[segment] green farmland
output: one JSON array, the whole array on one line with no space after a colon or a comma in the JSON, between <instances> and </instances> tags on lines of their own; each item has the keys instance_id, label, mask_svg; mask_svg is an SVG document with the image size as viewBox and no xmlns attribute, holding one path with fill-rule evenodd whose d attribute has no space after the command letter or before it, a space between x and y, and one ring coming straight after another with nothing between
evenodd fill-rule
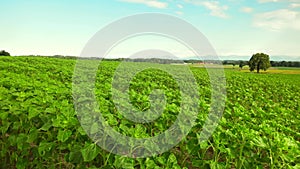
<instances>
[{"instance_id":1,"label":"green farmland","mask_svg":"<svg viewBox=\"0 0 300 169\"><path fill-rule=\"evenodd\" d=\"M107 169L116 168L139 169L180 168L230 168L255 168L259 169L280 168L300 169L300 74L246 73L237 69L225 69L227 95L223 114L218 126L210 138L205 142L199 142L199 136L210 109L211 97L211 90L209 78L206 69L199 67L190 67L198 86L200 99L198 104L200 108L195 124L185 138L169 151L152 157L142 158L131 158L113 154L97 146L80 125L73 103L75 99L72 94L72 81L76 60L72 59L41 57L6 57L2 56L0 62L0 168L16 168L20 169L35 168L103 168ZM131 104L139 110L149 110L149 95L153 89L159 88L165 91L167 101L162 115L155 122L142 124L132 122L121 115L114 105L111 93L111 85L115 70L121 62L109 61L103 61L99 66L95 87L96 100L99 102L102 115L113 129L124 135L137 138L153 137L166 130L173 124L177 117L181 99L178 93L179 87L169 74L160 70L150 69L138 73L131 83L129 91Z\"/></svg>"}]
</instances>

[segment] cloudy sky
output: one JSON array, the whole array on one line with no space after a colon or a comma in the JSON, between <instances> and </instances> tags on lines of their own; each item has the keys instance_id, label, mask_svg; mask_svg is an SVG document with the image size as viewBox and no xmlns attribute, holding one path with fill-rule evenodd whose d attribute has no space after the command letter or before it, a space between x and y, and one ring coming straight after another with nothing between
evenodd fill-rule
<instances>
[{"instance_id":1,"label":"cloudy sky","mask_svg":"<svg viewBox=\"0 0 300 169\"><path fill-rule=\"evenodd\" d=\"M1 0L0 21L1 19L0 34L0 50L5 50L9 52L13 55L54 55L58 54L65 55L73 55L78 56L89 39L103 27L123 17L146 12L152 12L172 15L185 20L196 27L200 31L204 34L213 46L220 57L226 59L239 59L239 56L247 57L257 52L264 52L270 55L273 60L300 60L300 0L217 0L213 1L205 0L104 0L101 1L97 0L53 0L49 1L33 0ZM129 47L140 45L141 49L146 48L156 48L155 44L168 52L180 55L179 57L192 57L179 45L170 47L171 42L170 39L146 36L143 38L140 37L128 40L129 41L112 50L113 55L117 55L123 57L137 49Z\"/></svg>"}]
</instances>

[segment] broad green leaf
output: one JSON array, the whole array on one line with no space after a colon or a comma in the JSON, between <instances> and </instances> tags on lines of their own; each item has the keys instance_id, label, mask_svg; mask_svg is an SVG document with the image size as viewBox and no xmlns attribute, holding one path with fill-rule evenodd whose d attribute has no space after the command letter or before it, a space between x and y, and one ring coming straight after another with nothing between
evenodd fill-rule
<instances>
[{"instance_id":1,"label":"broad green leaf","mask_svg":"<svg viewBox=\"0 0 300 169\"><path fill-rule=\"evenodd\" d=\"M85 162L89 162L95 159L99 153L99 151L96 144L90 143L86 143L84 148L81 151L83 158Z\"/></svg>"},{"instance_id":2,"label":"broad green leaf","mask_svg":"<svg viewBox=\"0 0 300 169\"><path fill-rule=\"evenodd\" d=\"M70 152L68 157L68 161L76 164L79 163L83 162L82 161L82 155L80 151L74 151Z\"/></svg>"},{"instance_id":3,"label":"broad green leaf","mask_svg":"<svg viewBox=\"0 0 300 169\"><path fill-rule=\"evenodd\" d=\"M40 129L40 130L47 131L48 131L51 126L52 128L52 123L53 122L49 121L43 125Z\"/></svg>"},{"instance_id":4,"label":"broad green leaf","mask_svg":"<svg viewBox=\"0 0 300 169\"><path fill-rule=\"evenodd\" d=\"M1 112L0 114L0 118L1 120L5 120L8 116L8 112Z\"/></svg>"},{"instance_id":5,"label":"broad green leaf","mask_svg":"<svg viewBox=\"0 0 300 169\"><path fill-rule=\"evenodd\" d=\"M28 118L29 120L35 117L41 113L37 110L33 108L31 108L29 109Z\"/></svg>"},{"instance_id":6,"label":"broad green leaf","mask_svg":"<svg viewBox=\"0 0 300 169\"><path fill-rule=\"evenodd\" d=\"M82 136L87 135L86 132L82 127L83 126L79 126L77 129L77 130Z\"/></svg>"},{"instance_id":7,"label":"broad green leaf","mask_svg":"<svg viewBox=\"0 0 300 169\"><path fill-rule=\"evenodd\" d=\"M54 146L54 143L51 143L43 141L43 142L40 143L38 148L38 152L40 156L43 156L47 153L45 152L49 152Z\"/></svg>"},{"instance_id":8,"label":"broad green leaf","mask_svg":"<svg viewBox=\"0 0 300 169\"><path fill-rule=\"evenodd\" d=\"M22 133L17 136L17 141L16 139L17 143L17 146L19 150L22 150L24 146L24 144L25 144L27 139L27 135L26 135Z\"/></svg>"},{"instance_id":9,"label":"broad green leaf","mask_svg":"<svg viewBox=\"0 0 300 169\"><path fill-rule=\"evenodd\" d=\"M156 167L156 163L152 160L148 158L146 160L146 167L150 169L152 169Z\"/></svg>"},{"instance_id":10,"label":"broad green leaf","mask_svg":"<svg viewBox=\"0 0 300 169\"><path fill-rule=\"evenodd\" d=\"M173 163L171 164L177 163L177 161L176 156L172 153L171 153L168 158L167 163Z\"/></svg>"},{"instance_id":11,"label":"broad green leaf","mask_svg":"<svg viewBox=\"0 0 300 169\"><path fill-rule=\"evenodd\" d=\"M72 131L68 130L64 130L60 129L58 132L58 133L57 137L58 141L64 142L68 140L68 138L72 135Z\"/></svg>"},{"instance_id":12,"label":"broad green leaf","mask_svg":"<svg viewBox=\"0 0 300 169\"><path fill-rule=\"evenodd\" d=\"M33 143L31 142L37 141L38 134L38 130L35 128L31 128L28 135L27 140L28 143Z\"/></svg>"},{"instance_id":13,"label":"broad green leaf","mask_svg":"<svg viewBox=\"0 0 300 169\"><path fill-rule=\"evenodd\" d=\"M11 122L4 122L3 122L1 127L0 125L0 127L2 134L5 134L7 131L11 124Z\"/></svg>"}]
</instances>

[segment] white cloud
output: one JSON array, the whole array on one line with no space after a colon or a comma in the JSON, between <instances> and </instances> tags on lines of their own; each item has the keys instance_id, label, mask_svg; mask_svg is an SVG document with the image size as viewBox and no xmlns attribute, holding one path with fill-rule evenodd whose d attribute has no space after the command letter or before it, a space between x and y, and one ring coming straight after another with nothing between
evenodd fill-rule
<instances>
[{"instance_id":1,"label":"white cloud","mask_svg":"<svg viewBox=\"0 0 300 169\"><path fill-rule=\"evenodd\" d=\"M245 13L249 13L253 12L253 8L247 7L242 7L240 10Z\"/></svg>"},{"instance_id":2,"label":"white cloud","mask_svg":"<svg viewBox=\"0 0 300 169\"><path fill-rule=\"evenodd\" d=\"M207 9L211 10L211 13L209 13L213 16L221 17L222 18L226 18L228 17L227 14L226 15L224 11L228 9L228 7L226 6L220 6L219 2L215 1L205 1L207 2L203 2L203 7L204 5Z\"/></svg>"},{"instance_id":3,"label":"white cloud","mask_svg":"<svg viewBox=\"0 0 300 169\"><path fill-rule=\"evenodd\" d=\"M287 9L282 9L278 10L269 12L261 13L254 16L254 26L263 28L274 31L279 31L285 29L289 29L300 30L300 12L294 11Z\"/></svg>"},{"instance_id":4,"label":"white cloud","mask_svg":"<svg viewBox=\"0 0 300 169\"><path fill-rule=\"evenodd\" d=\"M272 3L280 2L284 2L289 4L289 6L287 7L292 8L300 8L300 3L299 3L300 1L298 0L258 0L259 3L265 3L274 2Z\"/></svg>"},{"instance_id":5,"label":"white cloud","mask_svg":"<svg viewBox=\"0 0 300 169\"><path fill-rule=\"evenodd\" d=\"M299 0L258 0L259 3L263 3L274 2L299 2Z\"/></svg>"},{"instance_id":6,"label":"white cloud","mask_svg":"<svg viewBox=\"0 0 300 169\"><path fill-rule=\"evenodd\" d=\"M263 3L272 2L279 2L281 0L258 0L259 3Z\"/></svg>"},{"instance_id":7,"label":"white cloud","mask_svg":"<svg viewBox=\"0 0 300 169\"><path fill-rule=\"evenodd\" d=\"M290 8L299 8L300 7L300 3L292 3L291 5L290 3Z\"/></svg>"},{"instance_id":8,"label":"white cloud","mask_svg":"<svg viewBox=\"0 0 300 169\"><path fill-rule=\"evenodd\" d=\"M156 0L120 0L120 1L132 3L137 3L146 5L150 7L158 8L163 9L163 8L167 8L168 4L167 3Z\"/></svg>"},{"instance_id":9,"label":"white cloud","mask_svg":"<svg viewBox=\"0 0 300 169\"><path fill-rule=\"evenodd\" d=\"M224 5L223 6L217 1L210 1L194 0L185 0L185 2L191 3L191 4L203 6L208 9L210 10L210 15L222 18L228 18L228 16L225 12L227 9L228 11L228 6Z\"/></svg>"}]
</instances>

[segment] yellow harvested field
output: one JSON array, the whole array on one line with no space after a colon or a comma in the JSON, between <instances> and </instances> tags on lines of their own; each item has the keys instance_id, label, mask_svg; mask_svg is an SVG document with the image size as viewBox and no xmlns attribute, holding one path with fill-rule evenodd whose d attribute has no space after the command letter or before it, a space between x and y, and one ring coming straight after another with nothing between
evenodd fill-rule
<instances>
[{"instance_id":1,"label":"yellow harvested field","mask_svg":"<svg viewBox=\"0 0 300 169\"><path fill-rule=\"evenodd\" d=\"M283 69L275 68L271 68L266 71L261 70L260 73L265 74L300 74L300 70L299 68L295 68L287 69L289 68ZM244 70L240 70L243 72L250 72L249 69L242 69Z\"/></svg>"}]
</instances>

